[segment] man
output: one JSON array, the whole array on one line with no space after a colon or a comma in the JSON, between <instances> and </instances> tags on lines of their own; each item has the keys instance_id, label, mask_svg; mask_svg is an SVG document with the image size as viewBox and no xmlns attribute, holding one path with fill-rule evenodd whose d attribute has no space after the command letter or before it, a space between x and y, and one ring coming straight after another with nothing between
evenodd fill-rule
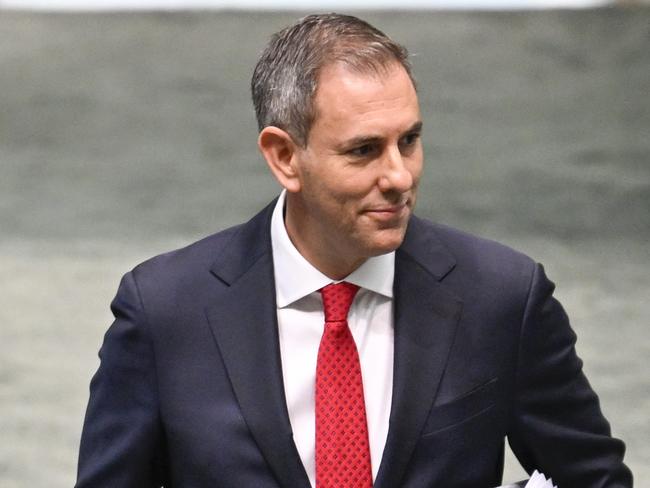
<instances>
[{"instance_id":1,"label":"man","mask_svg":"<svg viewBox=\"0 0 650 488\"><path fill-rule=\"evenodd\" d=\"M539 469L563 488L632 487L631 474L622 462L624 445L612 437L574 351L575 337L541 267L525 256L502 246L412 216L423 159L420 137L422 123L406 51L370 25L353 17L332 14L307 17L275 35L255 68L251 87L260 129L258 145L272 172L284 189L280 197L249 222L213 235L189 247L146 261L124 277L112 307L116 318L101 348L101 365L93 380L80 451L78 487L400 487L494 487L501 481L505 437L526 470Z\"/></svg>"}]
</instances>

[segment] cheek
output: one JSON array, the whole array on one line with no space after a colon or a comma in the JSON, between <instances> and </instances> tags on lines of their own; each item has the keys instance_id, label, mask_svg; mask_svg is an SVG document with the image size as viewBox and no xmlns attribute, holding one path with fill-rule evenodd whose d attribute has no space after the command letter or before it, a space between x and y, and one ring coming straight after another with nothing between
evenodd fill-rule
<instances>
[{"instance_id":1,"label":"cheek","mask_svg":"<svg viewBox=\"0 0 650 488\"><path fill-rule=\"evenodd\" d=\"M352 201L347 193L334 183L330 182L314 180L313 185L308 191L310 196L312 215L317 219L335 226L340 225L344 222L349 220L352 213Z\"/></svg>"},{"instance_id":2,"label":"cheek","mask_svg":"<svg viewBox=\"0 0 650 488\"><path fill-rule=\"evenodd\" d=\"M336 166L337 162L323 161L338 169L334 171L322 171L312 168L306 173L303 188L304 192L312 203L312 208L320 208L321 218L326 218L335 224L343 224L357 218L361 210L370 198L376 185L377 175L369 168L351 168L344 165Z\"/></svg>"},{"instance_id":3,"label":"cheek","mask_svg":"<svg viewBox=\"0 0 650 488\"><path fill-rule=\"evenodd\" d=\"M342 175L329 181L325 190L330 200L337 205L345 209L351 210L360 206L366 197L372 191L373 184L368 182L366 175L356 174L351 176Z\"/></svg>"}]
</instances>

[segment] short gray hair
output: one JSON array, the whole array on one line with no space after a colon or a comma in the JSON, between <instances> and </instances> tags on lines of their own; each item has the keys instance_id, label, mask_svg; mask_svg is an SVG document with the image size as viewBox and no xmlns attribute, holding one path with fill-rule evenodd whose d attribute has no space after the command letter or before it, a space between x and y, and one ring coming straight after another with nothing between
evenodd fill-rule
<instances>
[{"instance_id":1,"label":"short gray hair","mask_svg":"<svg viewBox=\"0 0 650 488\"><path fill-rule=\"evenodd\" d=\"M382 32L361 19L351 16L331 13L307 16L273 35L256 66L251 81L251 89L259 130L269 126L275 126L287 131L298 145L306 147L310 129L315 117L314 98L320 73L325 66L340 63L359 73L381 75L386 73L391 65L397 63L405 69L415 86L406 48L392 40Z\"/></svg>"}]
</instances>

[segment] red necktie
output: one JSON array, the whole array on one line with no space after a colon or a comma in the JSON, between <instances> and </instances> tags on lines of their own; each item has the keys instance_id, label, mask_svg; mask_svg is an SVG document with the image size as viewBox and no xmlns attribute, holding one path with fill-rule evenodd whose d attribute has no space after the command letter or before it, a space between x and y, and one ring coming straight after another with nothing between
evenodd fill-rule
<instances>
[{"instance_id":1,"label":"red necktie","mask_svg":"<svg viewBox=\"0 0 650 488\"><path fill-rule=\"evenodd\" d=\"M347 317L350 306L359 287L346 282L331 284L321 289L325 315L325 328L319 347L317 362L315 411L316 419L316 488L367 488L372 487L371 463L361 370L357 349L347 322Z\"/></svg>"}]
</instances>

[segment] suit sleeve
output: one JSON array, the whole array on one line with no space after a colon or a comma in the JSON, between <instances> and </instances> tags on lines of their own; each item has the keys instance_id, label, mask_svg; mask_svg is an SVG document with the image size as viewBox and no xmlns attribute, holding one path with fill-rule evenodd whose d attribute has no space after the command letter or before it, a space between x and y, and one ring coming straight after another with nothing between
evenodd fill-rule
<instances>
[{"instance_id":1,"label":"suit sleeve","mask_svg":"<svg viewBox=\"0 0 650 488\"><path fill-rule=\"evenodd\" d=\"M582 371L582 362L575 353L576 336L571 328L566 314L559 302L552 295L555 286L547 279L541 266L537 265L533 275L522 325L517 364L516 392L508 438L514 453L528 473L536 468L552 478L560 488L615 488L632 487L632 475L623 463L624 445L620 440L612 438L609 425L601 411L598 398Z\"/></svg>"},{"instance_id":2,"label":"suit sleeve","mask_svg":"<svg viewBox=\"0 0 650 488\"><path fill-rule=\"evenodd\" d=\"M111 305L115 320L107 332L100 353L100 367L91 381L90 394L81 440L76 488L115 488L153 488L162 486L162 455L164 442L159 416L154 355L144 311L133 274L129 273L123 278L116 296Z\"/></svg>"}]
</instances>

